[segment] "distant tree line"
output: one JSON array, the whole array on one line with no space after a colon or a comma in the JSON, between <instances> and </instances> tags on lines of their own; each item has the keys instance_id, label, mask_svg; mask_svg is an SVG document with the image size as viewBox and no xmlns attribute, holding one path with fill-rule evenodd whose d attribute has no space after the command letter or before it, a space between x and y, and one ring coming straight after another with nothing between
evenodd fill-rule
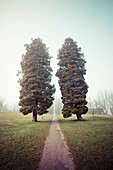
<instances>
[{"instance_id":1,"label":"distant tree line","mask_svg":"<svg viewBox=\"0 0 113 170\"><path fill-rule=\"evenodd\" d=\"M88 101L88 106L89 110L88 113L91 114L95 115L96 114L104 114L102 115L112 114L113 116L113 92L109 92L106 90L104 91L99 91L95 99L93 99L89 98Z\"/></svg>"},{"instance_id":2,"label":"distant tree line","mask_svg":"<svg viewBox=\"0 0 113 170\"><path fill-rule=\"evenodd\" d=\"M55 113L58 115L62 114L62 112L63 106L61 98L58 96L56 96L55 101L55 105L54 103L55 107L54 105Z\"/></svg>"},{"instance_id":3,"label":"distant tree line","mask_svg":"<svg viewBox=\"0 0 113 170\"><path fill-rule=\"evenodd\" d=\"M4 99L2 98L0 98L0 111L4 110L3 109L4 103Z\"/></svg>"},{"instance_id":4,"label":"distant tree line","mask_svg":"<svg viewBox=\"0 0 113 170\"><path fill-rule=\"evenodd\" d=\"M62 101L59 95L58 97L56 94L55 99L53 105L48 109L48 113L51 115L56 114L57 115L61 115L62 114L62 110L63 106Z\"/></svg>"},{"instance_id":5,"label":"distant tree line","mask_svg":"<svg viewBox=\"0 0 113 170\"><path fill-rule=\"evenodd\" d=\"M18 112L19 111L19 107L18 104L12 104L10 107L9 105L5 103L5 99L6 98L2 97L0 99L0 111L4 111L13 112Z\"/></svg>"}]
</instances>

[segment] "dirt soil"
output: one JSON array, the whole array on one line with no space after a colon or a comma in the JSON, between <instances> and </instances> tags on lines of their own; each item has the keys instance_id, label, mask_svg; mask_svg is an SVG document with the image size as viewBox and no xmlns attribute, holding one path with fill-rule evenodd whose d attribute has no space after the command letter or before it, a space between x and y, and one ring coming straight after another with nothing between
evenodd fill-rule
<instances>
[{"instance_id":1,"label":"dirt soil","mask_svg":"<svg viewBox=\"0 0 113 170\"><path fill-rule=\"evenodd\" d=\"M48 137L47 137L44 148L41 160L37 169L38 170L74 170L76 169L73 161L71 153L70 154L69 149L65 142L64 137L60 129L56 116L54 116L52 121Z\"/></svg>"}]
</instances>

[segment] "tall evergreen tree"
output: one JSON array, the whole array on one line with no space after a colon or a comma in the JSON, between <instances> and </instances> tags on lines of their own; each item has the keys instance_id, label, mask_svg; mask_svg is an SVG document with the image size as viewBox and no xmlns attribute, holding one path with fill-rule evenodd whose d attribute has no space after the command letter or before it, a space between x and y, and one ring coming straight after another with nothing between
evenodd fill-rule
<instances>
[{"instance_id":1,"label":"tall evergreen tree","mask_svg":"<svg viewBox=\"0 0 113 170\"><path fill-rule=\"evenodd\" d=\"M43 43L41 39L37 38L39 39L32 39L31 43L25 45L26 49L26 51L25 55L22 55L22 60L20 64L21 64L21 71L17 74L22 76L21 77L19 81L19 82L21 86L20 95L19 99L20 97L19 105L21 106L20 108L20 112L21 112L25 115L27 115L29 113L33 112L33 121L37 121L37 114L41 115L48 112L47 110L53 103L52 101L54 100L53 95L55 91L54 85L51 85L51 76L52 68L50 67L50 63L51 57L49 54L45 44Z\"/></svg>"},{"instance_id":2,"label":"tall evergreen tree","mask_svg":"<svg viewBox=\"0 0 113 170\"><path fill-rule=\"evenodd\" d=\"M88 109L86 105L87 103L86 98L86 94L88 91L88 87L85 81L84 75L86 74L85 64L86 62L84 58L84 54L82 53L81 52L81 48L78 48L77 43L72 40L74 39L68 38L67 38L61 48L58 52L58 57L59 63L58 61L59 68L56 74L57 77L59 77L59 84L62 95L62 101L64 105L63 106L62 113L64 117L65 118L69 117L73 114L76 114L78 120L83 120L82 116L81 115L86 113L88 110Z\"/></svg>"}]
</instances>

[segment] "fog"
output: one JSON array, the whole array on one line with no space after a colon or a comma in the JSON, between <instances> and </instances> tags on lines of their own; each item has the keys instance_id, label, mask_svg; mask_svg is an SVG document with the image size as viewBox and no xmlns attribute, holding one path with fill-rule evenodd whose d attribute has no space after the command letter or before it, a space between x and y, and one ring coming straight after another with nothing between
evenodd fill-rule
<instances>
[{"instance_id":1,"label":"fog","mask_svg":"<svg viewBox=\"0 0 113 170\"><path fill-rule=\"evenodd\" d=\"M112 65L113 61L113 20L112 22L113 14L113 1L109 0L97 0L93 1L83 0L78 1L74 0L66 1L64 0L60 1L44 0L32 1L20 0L14 1L4 0L6 1L1 0L0 3L0 44L0 97L5 99L5 104L9 106L13 105L18 104L19 98L19 91L20 87L17 81L18 79L16 75L17 71L20 67L21 56L25 51L24 44L31 42L31 38L41 38L46 45L49 49L50 54L53 58L51 64L53 71L54 69L52 81L55 85L57 90L55 95L60 97L60 93L58 83L58 79L54 76L58 68L56 59L58 50L64 42L64 38L70 37L77 41L79 47L81 47L87 61L86 66L87 71L85 77L86 81L89 86L89 90L87 96L89 98L95 98L99 90L106 90L113 91L113 81L112 77L113 69Z\"/></svg>"}]
</instances>

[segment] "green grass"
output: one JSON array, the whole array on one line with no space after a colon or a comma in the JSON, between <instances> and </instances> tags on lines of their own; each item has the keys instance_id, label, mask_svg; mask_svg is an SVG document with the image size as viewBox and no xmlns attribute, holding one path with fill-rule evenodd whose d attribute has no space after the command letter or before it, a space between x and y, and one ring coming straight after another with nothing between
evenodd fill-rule
<instances>
[{"instance_id":1,"label":"green grass","mask_svg":"<svg viewBox=\"0 0 113 170\"><path fill-rule=\"evenodd\" d=\"M46 116L46 115L38 117L39 121L38 123L34 123L30 120L32 120L31 114L26 116L24 116L20 113L0 112L0 170L32 170L36 169L37 165L38 164L43 150L44 144L44 142L48 133L52 116Z\"/></svg>"},{"instance_id":2,"label":"green grass","mask_svg":"<svg viewBox=\"0 0 113 170\"><path fill-rule=\"evenodd\" d=\"M66 140L74 159L75 165L77 165L77 169L80 170L109 170L113 169L113 116L95 116L85 115L83 118L87 119L89 121L75 121L75 116L72 117L64 120L61 116L58 116L60 126L64 134Z\"/></svg>"}]
</instances>

